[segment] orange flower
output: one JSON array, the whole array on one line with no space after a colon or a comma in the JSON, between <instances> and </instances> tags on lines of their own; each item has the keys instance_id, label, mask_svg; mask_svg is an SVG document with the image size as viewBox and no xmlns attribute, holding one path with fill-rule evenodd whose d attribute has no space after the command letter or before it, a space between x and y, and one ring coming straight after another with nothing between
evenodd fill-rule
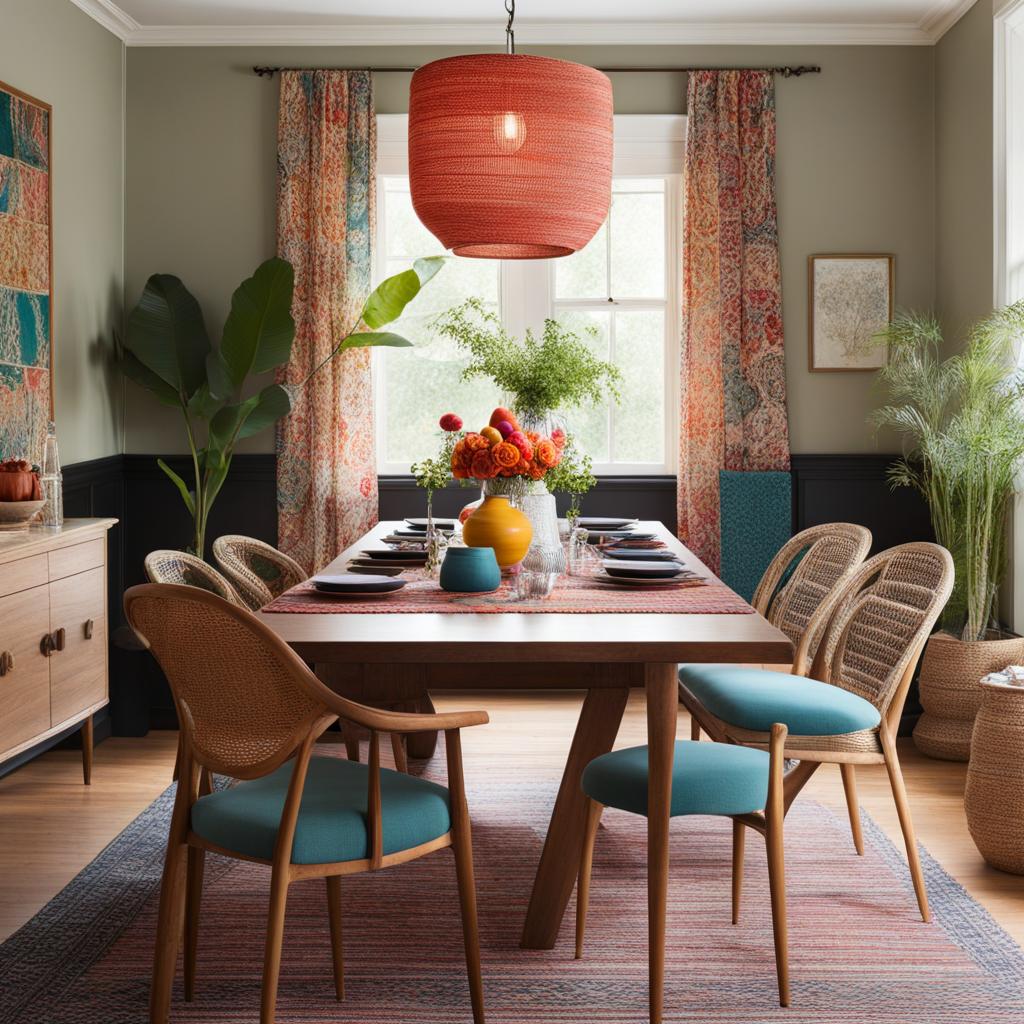
<instances>
[{"instance_id":1,"label":"orange flower","mask_svg":"<svg viewBox=\"0 0 1024 1024\"><path fill-rule=\"evenodd\" d=\"M541 439L541 435L535 431L528 430L523 432L532 445L536 445Z\"/></svg>"},{"instance_id":2,"label":"orange flower","mask_svg":"<svg viewBox=\"0 0 1024 1024\"><path fill-rule=\"evenodd\" d=\"M497 474L498 468L492 456L492 451L488 448L476 451L473 456L470 473L471 476L478 479L491 479Z\"/></svg>"},{"instance_id":3,"label":"orange flower","mask_svg":"<svg viewBox=\"0 0 1024 1024\"><path fill-rule=\"evenodd\" d=\"M514 445L507 441L503 441L491 449L491 454L496 465L502 470L511 469L517 465L521 457L520 450Z\"/></svg>"},{"instance_id":4,"label":"orange flower","mask_svg":"<svg viewBox=\"0 0 1024 1024\"><path fill-rule=\"evenodd\" d=\"M527 460L526 465L525 474L535 481L542 480L548 469L536 460Z\"/></svg>"},{"instance_id":5,"label":"orange flower","mask_svg":"<svg viewBox=\"0 0 1024 1024\"><path fill-rule=\"evenodd\" d=\"M490 443L487 438L483 437L480 433L471 432L466 434L464 439L468 449L472 452L489 449Z\"/></svg>"},{"instance_id":6,"label":"orange flower","mask_svg":"<svg viewBox=\"0 0 1024 1024\"><path fill-rule=\"evenodd\" d=\"M553 440L547 439L543 439L534 447L534 458L538 463L546 468L554 467L560 459L560 452Z\"/></svg>"}]
</instances>

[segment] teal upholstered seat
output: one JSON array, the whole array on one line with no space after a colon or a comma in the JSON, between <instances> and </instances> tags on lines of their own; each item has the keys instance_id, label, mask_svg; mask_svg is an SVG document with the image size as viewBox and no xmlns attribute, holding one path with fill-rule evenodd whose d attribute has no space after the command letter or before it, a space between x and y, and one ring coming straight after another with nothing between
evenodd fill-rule
<instances>
[{"instance_id":1,"label":"teal upholstered seat","mask_svg":"<svg viewBox=\"0 0 1024 1024\"><path fill-rule=\"evenodd\" d=\"M836 686L808 678L760 669L695 664L680 666L679 680L714 717L729 724L754 731L768 732L774 723L785 723L791 735L815 736L840 735L876 727L880 721L879 710L868 701Z\"/></svg>"},{"instance_id":2,"label":"teal upholstered seat","mask_svg":"<svg viewBox=\"0 0 1024 1024\"><path fill-rule=\"evenodd\" d=\"M310 761L293 843L292 864L319 864L358 860L370 856L366 817L368 789L368 765L337 758L317 756ZM202 838L232 851L259 858L271 859L293 765L290 761L271 774L200 798L192 807L192 830ZM440 837L450 830L449 791L440 785L390 770L380 769L384 856L408 849Z\"/></svg>"},{"instance_id":3,"label":"teal upholstered seat","mask_svg":"<svg viewBox=\"0 0 1024 1024\"><path fill-rule=\"evenodd\" d=\"M735 745L706 742L677 741L675 745L671 805L671 816L702 814L715 815L741 814L764 809L767 797L769 753ZM583 773L582 786L585 793L600 804L646 815L648 795L648 747L641 746L610 752L591 761Z\"/></svg>"}]
</instances>

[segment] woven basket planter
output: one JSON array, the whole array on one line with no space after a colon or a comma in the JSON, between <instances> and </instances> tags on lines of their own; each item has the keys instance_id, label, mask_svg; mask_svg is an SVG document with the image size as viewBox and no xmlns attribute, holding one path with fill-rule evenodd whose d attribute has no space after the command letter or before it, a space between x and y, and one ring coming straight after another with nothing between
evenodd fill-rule
<instances>
[{"instance_id":1,"label":"woven basket planter","mask_svg":"<svg viewBox=\"0 0 1024 1024\"><path fill-rule=\"evenodd\" d=\"M966 643L945 632L938 632L929 639L923 656L919 679L920 699L924 712L914 729L913 738L918 749L928 757L967 762L970 756L972 729L981 701L980 679L987 674L1024 661L1024 638L992 632L991 639Z\"/></svg>"},{"instance_id":2,"label":"woven basket planter","mask_svg":"<svg viewBox=\"0 0 1024 1024\"><path fill-rule=\"evenodd\" d=\"M965 794L965 809L970 833L984 859L995 868L1016 874L1024 874L1024 688L998 683L985 683L980 686L982 702L974 727Z\"/></svg>"}]
</instances>

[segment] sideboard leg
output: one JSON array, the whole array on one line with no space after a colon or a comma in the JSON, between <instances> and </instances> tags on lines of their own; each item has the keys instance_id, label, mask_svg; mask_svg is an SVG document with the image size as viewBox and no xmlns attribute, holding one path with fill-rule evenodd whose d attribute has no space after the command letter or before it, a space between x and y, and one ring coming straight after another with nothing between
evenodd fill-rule
<instances>
[{"instance_id":1,"label":"sideboard leg","mask_svg":"<svg viewBox=\"0 0 1024 1024\"><path fill-rule=\"evenodd\" d=\"M94 733L92 714L83 720L81 731L83 775L85 785L91 785L91 779L93 759Z\"/></svg>"}]
</instances>

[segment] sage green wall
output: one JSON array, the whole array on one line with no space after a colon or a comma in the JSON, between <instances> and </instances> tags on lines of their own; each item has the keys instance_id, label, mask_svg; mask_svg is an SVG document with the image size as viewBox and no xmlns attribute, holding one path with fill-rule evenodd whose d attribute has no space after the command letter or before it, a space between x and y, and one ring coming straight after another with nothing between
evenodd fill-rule
<instances>
[{"instance_id":1,"label":"sage green wall","mask_svg":"<svg viewBox=\"0 0 1024 1024\"><path fill-rule=\"evenodd\" d=\"M123 299L123 47L120 41L67 0L0 0L0 80L53 105L53 153L55 414L64 464L119 453L122 449L122 383L112 371L104 348L120 318Z\"/></svg>"},{"instance_id":2,"label":"sage green wall","mask_svg":"<svg viewBox=\"0 0 1024 1024\"><path fill-rule=\"evenodd\" d=\"M947 331L947 340L955 344L967 324L992 310L994 297L993 182L993 15L990 0L980 0L935 46L936 203L936 307Z\"/></svg>"},{"instance_id":3,"label":"sage green wall","mask_svg":"<svg viewBox=\"0 0 1024 1024\"><path fill-rule=\"evenodd\" d=\"M864 420L873 403L872 374L810 374L807 369L806 257L813 252L894 252L897 257L897 302L906 306L928 307L934 300L934 212L933 53L930 47L578 47L535 51L595 64L822 64L821 76L779 81L777 174L792 448L797 452L872 452L877 444ZM234 286L274 249L276 83L254 77L253 64L316 66L414 65L455 51L450 49L240 48L129 48L127 56L127 161L126 230L127 302L133 304L151 272L180 274L204 306L212 333L220 330ZM685 106L685 75L679 72L613 76L617 113L680 113ZM129 387L127 452L182 451L181 431L175 417ZM406 110L408 74L377 75L377 110L384 113ZM271 450L272 437L251 438L249 450Z\"/></svg>"}]
</instances>

